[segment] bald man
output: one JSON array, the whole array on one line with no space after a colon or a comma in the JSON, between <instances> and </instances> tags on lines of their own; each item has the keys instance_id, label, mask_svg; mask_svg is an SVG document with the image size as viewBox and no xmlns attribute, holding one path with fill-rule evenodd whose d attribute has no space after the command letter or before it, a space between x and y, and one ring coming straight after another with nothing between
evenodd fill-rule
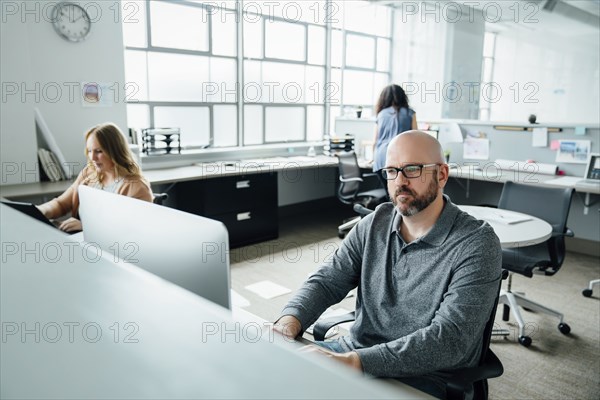
<instances>
[{"instance_id":1,"label":"bald man","mask_svg":"<svg viewBox=\"0 0 600 400\"><path fill-rule=\"evenodd\" d=\"M356 306L356 320L348 335L337 340L317 343L312 349L373 376L396 378L438 397L446 395L441 382L432 372L476 366L481 352L483 331L492 309L501 279L501 249L499 241L492 228L486 223L479 221L458 209L442 191L449 178L449 169L438 141L424 132L408 131L394 138L388 146L386 163L381 172L386 181L391 203L384 203L363 219L348 235L332 259L307 280L295 296L285 307L274 327L288 337L296 338L330 306L340 302L352 288L358 287Z\"/></svg>"}]
</instances>

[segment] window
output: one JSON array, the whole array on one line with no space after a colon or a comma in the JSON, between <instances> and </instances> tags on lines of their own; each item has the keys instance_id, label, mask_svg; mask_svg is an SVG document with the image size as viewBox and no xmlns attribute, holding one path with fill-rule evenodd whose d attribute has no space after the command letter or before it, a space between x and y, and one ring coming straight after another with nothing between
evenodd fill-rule
<instances>
[{"instance_id":1,"label":"window","mask_svg":"<svg viewBox=\"0 0 600 400\"><path fill-rule=\"evenodd\" d=\"M141 1L122 0L126 82L132 87L127 106L129 127L137 128L175 126L181 128L181 143L184 148L225 147L320 140L329 130L330 121L325 121L327 114L333 119L348 107L363 106L367 115L379 91L390 81L390 66L392 10L386 6L377 6L365 1L346 2L329 0L261 2L239 1ZM331 44L326 43L328 29L332 36ZM243 30L243 38L239 37L238 30Z\"/></svg>"},{"instance_id":2,"label":"window","mask_svg":"<svg viewBox=\"0 0 600 400\"><path fill-rule=\"evenodd\" d=\"M354 109L359 106L363 106L363 115L368 116L372 115L374 104L380 92L390 81L391 64L390 66L392 23L392 9L388 7L378 6L365 1L333 1L332 5L333 25L331 53L331 86L335 90L330 99L336 106L331 108L330 117L330 130L333 131L334 123L337 116L349 114L354 116Z\"/></svg>"},{"instance_id":3,"label":"window","mask_svg":"<svg viewBox=\"0 0 600 400\"><path fill-rule=\"evenodd\" d=\"M181 131L181 143L184 148L196 148L208 145L219 146L238 146L238 99L237 26L232 2L218 2L224 7L215 7L213 3L185 1L128 1L123 1L123 30L125 49L125 71L127 84L136 89L128 98L128 126L139 129L150 127L179 127Z\"/></svg>"}]
</instances>

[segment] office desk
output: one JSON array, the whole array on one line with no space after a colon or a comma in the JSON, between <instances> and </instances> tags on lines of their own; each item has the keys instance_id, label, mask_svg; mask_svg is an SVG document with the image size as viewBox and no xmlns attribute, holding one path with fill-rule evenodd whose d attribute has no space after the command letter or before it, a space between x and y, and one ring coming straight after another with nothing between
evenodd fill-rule
<instances>
[{"instance_id":1,"label":"office desk","mask_svg":"<svg viewBox=\"0 0 600 400\"><path fill-rule=\"evenodd\" d=\"M450 177L456 178L467 179L467 185L465 189L469 193L469 180L503 183L508 181L537 186L560 188L573 188L577 191L583 193L600 194L600 184L598 187L577 185L576 180L581 180L584 178L568 177L564 177L553 175L547 175L530 172L506 170L500 170L492 163L483 169L470 166L459 166L450 169ZM577 178L574 180L562 178Z\"/></svg>"},{"instance_id":2,"label":"office desk","mask_svg":"<svg viewBox=\"0 0 600 400\"><path fill-rule=\"evenodd\" d=\"M0 354L1 398L92 398L96 399L149 398L157 399L182 398L280 399L285 398L415 398L415 392L384 386L325 358L308 357L291 349L289 343L269 343L277 340L257 334L256 326L236 322L226 310L136 267L98 255L95 249L83 247L62 233L0 204L2 216L1 314L3 337Z\"/></svg>"},{"instance_id":3,"label":"office desk","mask_svg":"<svg viewBox=\"0 0 600 400\"><path fill-rule=\"evenodd\" d=\"M324 156L296 156L200 163L187 166L143 171L146 177L153 186L154 191L168 191L170 195L167 205L192 213L219 220L226 225L230 233L230 246L235 247L278 238L278 209L280 197L297 202L334 196L334 176L332 169L337 166L337 158ZM39 202L47 201L66 190L72 182L49 182L4 186L0 187L0 195L6 198L15 199L24 198L30 201ZM326 168L330 171L312 171L321 177L309 178L307 173L302 180L302 170ZM43 196L42 200L32 197ZM328 179L324 175L332 175Z\"/></svg>"},{"instance_id":4,"label":"office desk","mask_svg":"<svg viewBox=\"0 0 600 400\"><path fill-rule=\"evenodd\" d=\"M524 184L554 188L574 188L576 192L571 205L567 224L575 233L575 238L567 238L567 250L586 253L592 255L598 256L598 244L600 240L600 232L598 228L600 221L600 189L592 186L584 187L575 183L580 178L543 175L539 174L531 175L522 172L508 171L499 171L495 168L490 167L487 171L472 169L451 169L450 174L451 178L443 191L450 196L455 203L460 204L478 205L485 204L496 205L500 197L504 182L508 180Z\"/></svg>"},{"instance_id":5,"label":"office desk","mask_svg":"<svg viewBox=\"0 0 600 400\"><path fill-rule=\"evenodd\" d=\"M320 155L313 157L302 156L284 157L276 157L260 159L198 163L192 165L159 169L144 170L143 173L150 183L155 185L196 180L251 174L279 172L284 173L295 170L321 167L332 168L337 166L337 158ZM59 182L42 182L14 185L6 185L0 186L0 195L5 198L14 199L44 195L50 196L62 193L71 185L73 181L61 181Z\"/></svg>"},{"instance_id":6,"label":"office desk","mask_svg":"<svg viewBox=\"0 0 600 400\"><path fill-rule=\"evenodd\" d=\"M552 226L544 220L528 215L512 211L487 207L459 205L459 208L478 219L488 222L492 227L498 237L503 248L512 248L533 245L544 242L552 236ZM528 220L511 224L499 222L498 221L504 217L508 218L513 217L520 217L527 218Z\"/></svg>"}]
</instances>

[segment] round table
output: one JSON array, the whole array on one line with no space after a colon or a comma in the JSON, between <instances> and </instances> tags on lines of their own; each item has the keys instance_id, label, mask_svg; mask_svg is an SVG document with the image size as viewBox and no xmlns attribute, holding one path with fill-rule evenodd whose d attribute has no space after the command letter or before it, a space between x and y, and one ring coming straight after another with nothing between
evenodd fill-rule
<instances>
[{"instance_id":1,"label":"round table","mask_svg":"<svg viewBox=\"0 0 600 400\"><path fill-rule=\"evenodd\" d=\"M550 238L552 234L552 226L544 220L525 214L507 210L488 207L459 205L459 208L478 219L486 221L491 225L499 239L502 247L507 248L521 247L538 244L543 242Z\"/></svg>"}]
</instances>

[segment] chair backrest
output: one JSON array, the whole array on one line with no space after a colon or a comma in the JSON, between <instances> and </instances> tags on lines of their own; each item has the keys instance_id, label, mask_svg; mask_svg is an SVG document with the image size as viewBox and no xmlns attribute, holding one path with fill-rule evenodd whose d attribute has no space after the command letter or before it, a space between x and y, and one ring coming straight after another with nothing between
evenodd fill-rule
<instances>
[{"instance_id":1,"label":"chair backrest","mask_svg":"<svg viewBox=\"0 0 600 400\"><path fill-rule=\"evenodd\" d=\"M551 188L520 184L508 181L504 185L502 193L498 204L498 208L520 212L537 217L549 223L552 227L553 231L553 235L547 242L550 258L554 265L554 268L560 268L565 256L564 234L567 230L566 224L573 195L575 189L567 188L563 189L559 188Z\"/></svg>"},{"instance_id":2,"label":"chair backrest","mask_svg":"<svg viewBox=\"0 0 600 400\"><path fill-rule=\"evenodd\" d=\"M497 296L496 294L494 305L492 308L490 316L486 324L483 335L482 350L480 358L479 365L481 366L485 364L486 357L489 350L493 330L494 326L496 313L499 300L500 291L501 287L501 280L498 285Z\"/></svg>"},{"instance_id":3,"label":"chair backrest","mask_svg":"<svg viewBox=\"0 0 600 400\"><path fill-rule=\"evenodd\" d=\"M344 203L349 204L353 203L360 188L362 177L355 152L342 152L336 155L338 158L338 165L340 180L337 195L340 200ZM353 179L349 181L345 180Z\"/></svg>"},{"instance_id":4,"label":"chair backrest","mask_svg":"<svg viewBox=\"0 0 600 400\"><path fill-rule=\"evenodd\" d=\"M487 379L498 377L502 375L504 371L502 363L490 348L490 344L498 302L500 290L500 283L499 281L494 303L490 315L483 332L481 355L477 366L473 367L439 373L446 384L446 397L448 400L470 398L466 395L471 392L471 397L475 400L484 399L488 399L488 390Z\"/></svg>"},{"instance_id":5,"label":"chair backrest","mask_svg":"<svg viewBox=\"0 0 600 400\"><path fill-rule=\"evenodd\" d=\"M163 202L168 198L168 194L166 193L153 193L153 202L154 204L163 205Z\"/></svg>"}]
</instances>

